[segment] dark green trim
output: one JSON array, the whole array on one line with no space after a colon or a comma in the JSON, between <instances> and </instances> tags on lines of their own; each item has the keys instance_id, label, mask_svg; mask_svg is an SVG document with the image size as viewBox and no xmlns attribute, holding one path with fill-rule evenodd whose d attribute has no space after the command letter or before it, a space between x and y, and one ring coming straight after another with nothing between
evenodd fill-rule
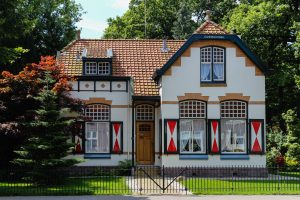
<instances>
[{"instance_id":1,"label":"dark green trim","mask_svg":"<svg viewBox=\"0 0 300 200\"><path fill-rule=\"evenodd\" d=\"M93 75L86 75L85 70L85 63L88 62L96 62L97 64L97 75L100 76L102 76L98 74L98 63L101 62L109 62L109 76L113 75L112 74L112 58L91 58L83 57L82 60L82 73L87 76L95 76Z\"/></svg>"},{"instance_id":2,"label":"dark green trim","mask_svg":"<svg viewBox=\"0 0 300 200\"><path fill-rule=\"evenodd\" d=\"M193 34L181 47L167 62L161 69L155 70L157 71L153 74L152 78L157 81L172 65L176 60L177 58L181 56L184 52L193 42L203 40L223 40L230 41L236 44L259 68L262 72L266 72L268 70L267 69L259 58L253 53L250 50L244 42L236 35L226 35L206 34Z\"/></svg>"},{"instance_id":3,"label":"dark green trim","mask_svg":"<svg viewBox=\"0 0 300 200\"><path fill-rule=\"evenodd\" d=\"M220 156L220 159L223 160L248 160L250 159L249 155L242 154L240 155L234 154L236 155L228 155L230 154L224 155L224 154Z\"/></svg>"},{"instance_id":4,"label":"dark green trim","mask_svg":"<svg viewBox=\"0 0 300 200\"><path fill-rule=\"evenodd\" d=\"M106 154L108 153L104 154L92 153L86 153L85 155L84 153L84 158L91 159L109 159L111 158L111 154Z\"/></svg>"},{"instance_id":5,"label":"dark green trim","mask_svg":"<svg viewBox=\"0 0 300 200\"><path fill-rule=\"evenodd\" d=\"M160 98L162 97L159 96L132 96L132 99L135 101L150 101L148 100L152 101L156 101L160 102Z\"/></svg>"},{"instance_id":6,"label":"dark green trim","mask_svg":"<svg viewBox=\"0 0 300 200\"><path fill-rule=\"evenodd\" d=\"M91 75L88 75L84 76L75 76L75 79L79 81L128 81L132 78L131 77L121 76L103 76Z\"/></svg>"},{"instance_id":7,"label":"dark green trim","mask_svg":"<svg viewBox=\"0 0 300 200\"><path fill-rule=\"evenodd\" d=\"M180 154L179 156L179 160L208 160L208 155L204 154L200 155L202 154L199 155L199 154L192 155L194 154Z\"/></svg>"}]
</instances>

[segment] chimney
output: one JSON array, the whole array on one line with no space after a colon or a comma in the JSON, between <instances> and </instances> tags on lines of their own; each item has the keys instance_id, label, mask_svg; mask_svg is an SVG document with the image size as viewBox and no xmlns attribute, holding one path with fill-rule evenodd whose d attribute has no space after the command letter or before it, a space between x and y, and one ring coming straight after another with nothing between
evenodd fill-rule
<instances>
[{"instance_id":1,"label":"chimney","mask_svg":"<svg viewBox=\"0 0 300 200\"><path fill-rule=\"evenodd\" d=\"M76 40L80 40L81 38L81 29L77 30L76 31Z\"/></svg>"},{"instance_id":2,"label":"chimney","mask_svg":"<svg viewBox=\"0 0 300 200\"><path fill-rule=\"evenodd\" d=\"M211 21L211 17L212 13L210 10L206 10L205 12L204 10L205 16L205 20L207 21Z\"/></svg>"},{"instance_id":3,"label":"chimney","mask_svg":"<svg viewBox=\"0 0 300 200\"><path fill-rule=\"evenodd\" d=\"M163 45L161 51L165 53L169 52L170 50L167 46L167 40L165 37L163 40Z\"/></svg>"}]
</instances>

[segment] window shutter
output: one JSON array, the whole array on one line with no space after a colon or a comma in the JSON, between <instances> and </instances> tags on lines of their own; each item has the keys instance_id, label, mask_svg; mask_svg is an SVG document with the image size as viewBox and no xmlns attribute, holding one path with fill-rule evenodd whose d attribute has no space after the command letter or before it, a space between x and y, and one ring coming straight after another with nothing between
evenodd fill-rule
<instances>
[{"instance_id":1,"label":"window shutter","mask_svg":"<svg viewBox=\"0 0 300 200\"><path fill-rule=\"evenodd\" d=\"M119 154L123 153L123 122L111 122L111 153L115 154Z\"/></svg>"},{"instance_id":2,"label":"window shutter","mask_svg":"<svg viewBox=\"0 0 300 200\"><path fill-rule=\"evenodd\" d=\"M83 139L85 134L85 126L84 122L75 122L75 123L72 128L73 137L73 141L75 145L74 148L74 154L80 154L84 153L84 143Z\"/></svg>"},{"instance_id":3,"label":"window shutter","mask_svg":"<svg viewBox=\"0 0 300 200\"><path fill-rule=\"evenodd\" d=\"M177 119L165 119L164 122L164 130L165 134L164 143L165 148L164 152L167 154L177 154L179 151L178 147L179 135L179 120Z\"/></svg>"},{"instance_id":4,"label":"window shutter","mask_svg":"<svg viewBox=\"0 0 300 200\"><path fill-rule=\"evenodd\" d=\"M250 119L249 122L249 129L250 135L249 139L250 149L249 149L251 154L263 154L264 152L264 120L262 119Z\"/></svg>"},{"instance_id":5,"label":"window shutter","mask_svg":"<svg viewBox=\"0 0 300 200\"><path fill-rule=\"evenodd\" d=\"M208 122L208 132L209 142L208 149L211 154L219 154L220 152L220 134L221 130L220 123L220 119L209 119Z\"/></svg>"}]
</instances>

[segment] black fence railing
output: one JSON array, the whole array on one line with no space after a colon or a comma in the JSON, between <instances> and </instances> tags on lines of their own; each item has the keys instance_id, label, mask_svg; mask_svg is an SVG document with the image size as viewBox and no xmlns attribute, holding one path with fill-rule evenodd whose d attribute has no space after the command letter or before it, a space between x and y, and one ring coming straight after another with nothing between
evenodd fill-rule
<instances>
[{"instance_id":1,"label":"black fence railing","mask_svg":"<svg viewBox=\"0 0 300 200\"><path fill-rule=\"evenodd\" d=\"M286 167L269 167L269 168L258 166L228 167L168 167L146 166L137 166L131 169L124 169L116 167L73 167L66 169L20 169L14 168L0 169L0 196L23 195L77 195L120 194L152 194L156 193L189 194L289 194L300 194L300 169L296 167L292 168Z\"/></svg>"}]
</instances>

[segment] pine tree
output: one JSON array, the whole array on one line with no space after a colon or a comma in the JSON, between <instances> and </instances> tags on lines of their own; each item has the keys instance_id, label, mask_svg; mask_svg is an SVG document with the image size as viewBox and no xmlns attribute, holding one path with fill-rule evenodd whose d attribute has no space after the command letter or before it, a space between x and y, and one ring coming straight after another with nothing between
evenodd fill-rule
<instances>
[{"instance_id":1,"label":"pine tree","mask_svg":"<svg viewBox=\"0 0 300 200\"><path fill-rule=\"evenodd\" d=\"M65 132L66 127L68 127L72 124L73 120L68 120L62 117L61 114L64 109L59 107L58 102L58 96L56 92L52 90L50 90L48 85L52 85L55 81L50 74L45 74L45 80L40 80L44 82L45 86L44 88L35 99L40 103L40 107L34 111L35 116L33 121L31 121L25 125L31 132L30 136L22 146L20 150L15 152L20 156L12 162L23 168L30 169L26 178L38 184L47 184L56 183L62 181L64 177L64 174L61 170L76 163L76 160L63 158L67 155L73 145L66 141L70 138Z\"/></svg>"}]
</instances>

